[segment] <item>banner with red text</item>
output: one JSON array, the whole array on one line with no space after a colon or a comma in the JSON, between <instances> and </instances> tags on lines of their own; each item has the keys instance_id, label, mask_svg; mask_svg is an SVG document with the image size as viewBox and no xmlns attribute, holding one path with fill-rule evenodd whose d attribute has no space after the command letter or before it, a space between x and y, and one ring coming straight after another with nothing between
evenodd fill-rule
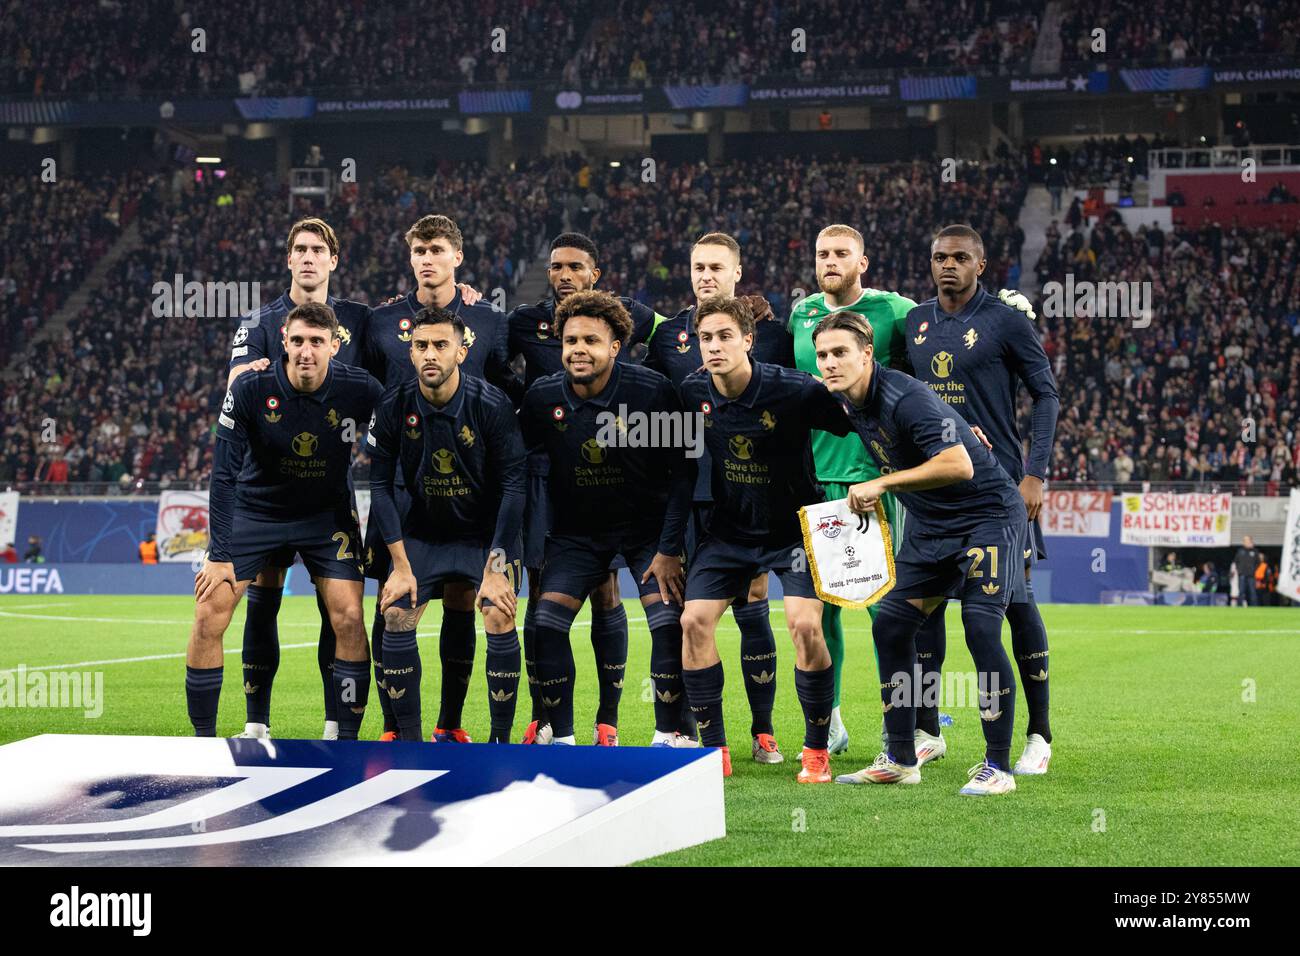
<instances>
[{"instance_id":1,"label":"banner with red text","mask_svg":"<svg viewBox=\"0 0 1300 956\"><path fill-rule=\"evenodd\" d=\"M1111 516L1112 494L1107 491L1050 490L1045 492L1041 520L1044 536L1109 538Z\"/></svg>"},{"instance_id":2,"label":"banner with red text","mask_svg":"<svg viewBox=\"0 0 1300 956\"><path fill-rule=\"evenodd\" d=\"M1123 495L1121 542L1125 544L1171 547L1228 547L1230 543L1232 500L1231 494L1179 494L1167 491Z\"/></svg>"}]
</instances>

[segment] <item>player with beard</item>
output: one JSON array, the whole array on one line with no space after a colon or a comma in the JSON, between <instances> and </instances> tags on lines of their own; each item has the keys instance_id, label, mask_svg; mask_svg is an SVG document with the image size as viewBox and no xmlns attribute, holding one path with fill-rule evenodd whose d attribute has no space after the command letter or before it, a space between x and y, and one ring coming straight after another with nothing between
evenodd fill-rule
<instances>
[{"instance_id":1,"label":"player with beard","mask_svg":"<svg viewBox=\"0 0 1300 956\"><path fill-rule=\"evenodd\" d=\"M714 296L732 297L742 274L739 244L728 234L717 232L703 235L690 250L691 280L696 303L656 326L644 364L666 375L679 388L686 378L704 366L696 319L700 303ZM769 618L768 575L765 570L753 579L747 594L737 598L731 610L741 636L741 665L751 713L752 758L761 764L780 764L784 758L775 739L772 715L776 692L776 644ZM742 296L756 321L751 343L751 361L786 367L795 365L790 338L772 318L771 307L763 296ZM712 499L708 453L700 460L688 546L690 555L701 545L702 529L708 525Z\"/></svg>"},{"instance_id":2,"label":"player with beard","mask_svg":"<svg viewBox=\"0 0 1300 956\"><path fill-rule=\"evenodd\" d=\"M448 310L432 306L418 313L413 324L409 360L419 375L387 390L375 411L367 441L371 449L372 519L391 557L391 570L384 584L379 607L384 615L381 691L391 698L401 740L422 740L421 667L415 629L429 599L442 599L445 616L468 605L470 635L474 634L473 607L482 611L487 640L487 671L491 725L490 742L508 743L514 714L520 668L519 644L515 629L515 606L520 577L519 536L524 494L524 451L512 405L505 393L477 377L460 373L466 355L464 322ZM470 674L443 668L444 681L456 680L459 699L452 719L447 718L449 696L444 686L440 716L432 741L465 743L448 732L460 726L460 712ZM409 506L400 511L395 494L397 472L408 490Z\"/></svg>"},{"instance_id":3,"label":"player with beard","mask_svg":"<svg viewBox=\"0 0 1300 956\"><path fill-rule=\"evenodd\" d=\"M834 224L821 229L815 244L816 277L820 291L801 300L793 309L788 324L793 343L796 367L815 376L819 375L811 331L829 313L847 311L862 316L874 329L877 360L884 366L908 371L906 346L903 337L906 316L916 302L897 293L864 288L861 281L869 266L861 234L849 225ZM856 434L843 437L816 430L811 440L818 481L822 484L828 501L846 498L850 485L876 478L881 473ZM849 737L841 717L840 705L845 643L840 607L827 602L823 609L823 633L835 672L835 695L828 747L831 755L847 750ZM900 517L893 494L886 494L881 499L895 543L901 541ZM879 605L867 609L873 619Z\"/></svg>"},{"instance_id":4,"label":"player with beard","mask_svg":"<svg viewBox=\"0 0 1300 956\"><path fill-rule=\"evenodd\" d=\"M456 283L455 275L464 258L463 237L457 224L447 216L427 215L414 222L405 235L415 287L409 294L374 310L367 339L367 364L388 388L417 377L411 354L415 320L424 308L441 308L458 318L464 326L465 357L459 372L488 381L512 395L520 390L507 361L507 326L501 313L477 301L477 294ZM470 738L459 725L476 650L472 596L463 591L444 601L439 643L442 672L442 701L438 727L446 742L470 742ZM367 542L367 575L383 583L389 571L389 551L368 527ZM373 647L379 649L385 621L378 605L371 630ZM408 505L403 474L397 472L395 496L399 513ZM386 709L383 740L395 740L398 730L395 716ZM382 686L380 649L375 651L376 681Z\"/></svg>"},{"instance_id":5,"label":"player with beard","mask_svg":"<svg viewBox=\"0 0 1300 956\"><path fill-rule=\"evenodd\" d=\"M694 478L686 443L703 438L689 426L673 386L664 376L638 365L616 361L633 329L623 305L611 295L589 291L569 295L555 312L566 371L540 378L529 388L519 415L527 447L547 456L552 523L547 539L537 602L536 676L554 743L574 743L573 697L575 672L569 632L586 593L606 579L612 559L621 554L638 585L652 639L651 657L656 733L652 746L675 746L685 700L681 678L682 634L680 620L684 580L681 558Z\"/></svg>"},{"instance_id":6,"label":"player with beard","mask_svg":"<svg viewBox=\"0 0 1300 956\"><path fill-rule=\"evenodd\" d=\"M516 307L507 318L511 362L523 356L525 386L563 370L562 346L556 323L556 310L569 296L592 290L600 277L597 247L589 237L571 231L557 236L551 243L548 268L548 296L539 303ZM618 712L628 653L628 625L614 569L591 589L591 639L597 668L599 701L592 738L595 745L617 745ZM529 576L529 592L524 621L524 657L532 703L532 717L522 742L526 744L548 743L552 738L535 675L536 613L540 595L540 573L549 526L548 458L544 453L529 455L529 482L524 529L524 560ZM617 354L617 362L629 362L633 347L645 342L653 329L657 314L642 303L621 296L618 300L633 324L628 339Z\"/></svg>"}]
</instances>

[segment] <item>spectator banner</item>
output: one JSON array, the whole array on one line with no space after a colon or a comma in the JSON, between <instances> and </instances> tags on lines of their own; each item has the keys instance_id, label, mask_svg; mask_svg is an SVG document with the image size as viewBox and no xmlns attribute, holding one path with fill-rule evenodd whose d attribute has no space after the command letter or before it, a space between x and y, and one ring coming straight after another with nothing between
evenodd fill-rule
<instances>
[{"instance_id":1,"label":"spectator banner","mask_svg":"<svg viewBox=\"0 0 1300 956\"><path fill-rule=\"evenodd\" d=\"M163 491L159 498L156 534L160 562L192 561L207 552L209 541L209 499L207 491Z\"/></svg>"},{"instance_id":2,"label":"spectator banner","mask_svg":"<svg viewBox=\"0 0 1300 956\"><path fill-rule=\"evenodd\" d=\"M1291 489L1277 588L1278 592L1293 601L1300 602L1300 489Z\"/></svg>"},{"instance_id":3,"label":"spectator banner","mask_svg":"<svg viewBox=\"0 0 1300 956\"><path fill-rule=\"evenodd\" d=\"M892 540L882 505L877 501L873 518L850 512L846 498L807 506L799 511L805 549L816 591L822 600L841 607L860 609L878 602L896 583Z\"/></svg>"},{"instance_id":4,"label":"spectator banner","mask_svg":"<svg viewBox=\"0 0 1300 956\"><path fill-rule=\"evenodd\" d=\"M1112 492L1063 490L1045 492L1041 520L1043 532L1045 536L1106 538L1110 536Z\"/></svg>"},{"instance_id":5,"label":"spectator banner","mask_svg":"<svg viewBox=\"0 0 1300 956\"><path fill-rule=\"evenodd\" d=\"M1172 547L1229 547L1231 535L1232 494L1178 494L1166 492L1151 492L1143 494L1127 494L1123 495L1121 543L1134 545Z\"/></svg>"},{"instance_id":6,"label":"spectator banner","mask_svg":"<svg viewBox=\"0 0 1300 956\"><path fill-rule=\"evenodd\" d=\"M12 491L0 492L0 547L10 544L16 544L17 517L19 502L19 493Z\"/></svg>"}]
</instances>

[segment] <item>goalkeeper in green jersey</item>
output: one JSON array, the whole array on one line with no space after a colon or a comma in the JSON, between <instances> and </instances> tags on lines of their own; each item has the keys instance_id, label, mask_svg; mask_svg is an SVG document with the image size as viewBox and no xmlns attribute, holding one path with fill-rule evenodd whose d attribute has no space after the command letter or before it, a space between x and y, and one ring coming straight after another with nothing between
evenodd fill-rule
<instances>
[{"instance_id":1,"label":"goalkeeper in green jersey","mask_svg":"<svg viewBox=\"0 0 1300 956\"><path fill-rule=\"evenodd\" d=\"M907 314L917 303L897 293L863 288L861 279L869 267L861 233L847 225L837 224L825 227L816 239L816 277L820 292L803 299L793 308L788 327L793 339L796 367L815 376L819 375L811 332L820 320L834 312L847 311L862 315L873 328L876 358L882 365L911 372L904 335ZM846 498L850 485L879 477L881 473L857 436L838 437L827 432L813 431L811 443L818 480L823 484L827 500ZM841 718L840 701L844 653L844 635L839 607L825 602L822 625L834 672L834 701L828 746L830 754L846 751L849 737ZM899 507L892 493L881 496L896 550L900 540ZM878 605L868 608L873 619Z\"/></svg>"}]
</instances>

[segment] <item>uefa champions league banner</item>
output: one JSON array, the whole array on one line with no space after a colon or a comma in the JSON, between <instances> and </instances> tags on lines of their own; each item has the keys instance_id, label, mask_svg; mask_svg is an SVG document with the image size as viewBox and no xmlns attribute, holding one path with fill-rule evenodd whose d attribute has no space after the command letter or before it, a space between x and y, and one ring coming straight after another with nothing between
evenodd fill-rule
<instances>
[{"instance_id":1,"label":"uefa champions league banner","mask_svg":"<svg viewBox=\"0 0 1300 956\"><path fill-rule=\"evenodd\" d=\"M1231 535L1232 494L1177 494L1166 491L1122 495L1122 518L1121 543L1143 546L1180 547L1229 547Z\"/></svg>"},{"instance_id":2,"label":"uefa champions league banner","mask_svg":"<svg viewBox=\"0 0 1300 956\"><path fill-rule=\"evenodd\" d=\"M156 526L156 539L159 562L192 562L206 554L209 542L209 497L206 491L165 491L160 494Z\"/></svg>"},{"instance_id":3,"label":"uefa champions league banner","mask_svg":"<svg viewBox=\"0 0 1300 956\"><path fill-rule=\"evenodd\" d=\"M1286 519L1278 584L1278 592L1295 601L1300 602L1300 489L1291 489L1289 499L1289 505Z\"/></svg>"},{"instance_id":4,"label":"uefa champions league banner","mask_svg":"<svg viewBox=\"0 0 1300 956\"><path fill-rule=\"evenodd\" d=\"M823 601L846 608L861 609L876 603L892 589L896 581L891 535L881 503L877 502L872 515L857 515L850 510L846 498L807 506L799 511L806 555L817 593Z\"/></svg>"},{"instance_id":5,"label":"uefa champions league banner","mask_svg":"<svg viewBox=\"0 0 1300 956\"><path fill-rule=\"evenodd\" d=\"M9 491L0 493L0 547L17 541L16 535L19 500L19 492Z\"/></svg>"}]
</instances>

